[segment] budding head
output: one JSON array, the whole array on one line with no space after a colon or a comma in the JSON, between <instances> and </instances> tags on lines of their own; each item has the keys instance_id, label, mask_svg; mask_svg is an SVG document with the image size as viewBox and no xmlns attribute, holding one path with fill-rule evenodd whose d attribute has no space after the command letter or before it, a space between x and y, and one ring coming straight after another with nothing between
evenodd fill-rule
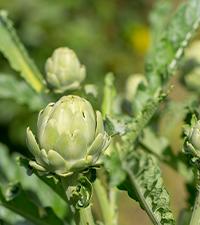
<instances>
[{"instance_id":1,"label":"budding head","mask_svg":"<svg viewBox=\"0 0 200 225\"><path fill-rule=\"evenodd\" d=\"M46 76L47 82L50 88L52 88L55 92L59 92L61 93L68 90L74 90L80 87L80 83L85 79L86 74L85 67L81 65L77 56L74 51L66 47L62 47L55 50L50 58L47 59L45 66Z\"/></svg>"},{"instance_id":2,"label":"budding head","mask_svg":"<svg viewBox=\"0 0 200 225\"><path fill-rule=\"evenodd\" d=\"M188 141L192 146L194 149L200 151L200 121L197 121L196 125L195 126L191 128L190 133L188 137Z\"/></svg>"},{"instance_id":3,"label":"budding head","mask_svg":"<svg viewBox=\"0 0 200 225\"><path fill-rule=\"evenodd\" d=\"M36 161L30 161L30 165L39 170L52 172L62 176L67 175L77 170L81 170L96 164L100 156L108 146L110 141L110 138L104 129L102 117L99 111L94 111L90 103L83 98L72 95L65 96L55 103L51 103L43 110L39 113L37 125L37 142L29 127L27 130L27 142L29 149L34 156Z\"/></svg>"}]
</instances>

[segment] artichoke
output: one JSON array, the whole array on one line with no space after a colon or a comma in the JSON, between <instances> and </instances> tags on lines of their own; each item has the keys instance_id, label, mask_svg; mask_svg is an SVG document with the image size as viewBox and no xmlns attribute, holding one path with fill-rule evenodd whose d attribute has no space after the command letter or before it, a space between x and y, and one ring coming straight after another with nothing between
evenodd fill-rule
<instances>
[{"instance_id":1,"label":"artichoke","mask_svg":"<svg viewBox=\"0 0 200 225\"><path fill-rule=\"evenodd\" d=\"M197 121L195 125L190 129L187 139L185 149L186 152L192 154L193 156L200 157L200 121Z\"/></svg>"},{"instance_id":2,"label":"artichoke","mask_svg":"<svg viewBox=\"0 0 200 225\"><path fill-rule=\"evenodd\" d=\"M95 166L99 161L100 156L108 146L110 141L110 138L104 129L103 121L101 113L98 111L94 112L93 108L89 102L83 98L71 95L61 97L56 103L49 103L45 109L40 111L37 124L37 141L29 127L27 130L27 144L30 151L35 158L35 161L29 161L30 166L42 172L50 172L62 176L67 176L79 171L83 170L91 166Z\"/></svg>"},{"instance_id":3,"label":"artichoke","mask_svg":"<svg viewBox=\"0 0 200 225\"><path fill-rule=\"evenodd\" d=\"M140 84L146 85L147 83L146 79L145 78L142 74L133 74L129 76L126 82L126 90L125 95L126 93L126 99L130 101L130 102L133 101L134 98L137 92L137 90Z\"/></svg>"},{"instance_id":4,"label":"artichoke","mask_svg":"<svg viewBox=\"0 0 200 225\"><path fill-rule=\"evenodd\" d=\"M78 88L79 88L80 84L85 78L86 71L84 66L80 64L79 60L73 50L70 49L66 47L62 47L55 50L50 58L48 58L45 65L46 77L47 82L50 88L51 88L56 92L61 93L67 90L74 90Z\"/></svg>"}]
</instances>

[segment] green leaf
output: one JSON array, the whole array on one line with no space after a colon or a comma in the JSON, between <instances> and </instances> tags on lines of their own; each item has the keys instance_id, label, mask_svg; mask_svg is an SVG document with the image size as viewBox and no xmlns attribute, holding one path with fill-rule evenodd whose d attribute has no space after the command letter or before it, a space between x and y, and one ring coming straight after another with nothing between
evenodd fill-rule
<instances>
[{"instance_id":1,"label":"green leaf","mask_svg":"<svg viewBox=\"0 0 200 225\"><path fill-rule=\"evenodd\" d=\"M190 183L193 181L194 177L193 172L191 166L187 163L185 155L181 152L178 154L174 154L174 153L166 138L156 135L151 129L147 128L143 131L143 135L141 139L140 138L140 143L143 149L152 154L160 161L164 162L165 163L173 169L181 174L185 180L185 181Z\"/></svg>"},{"instance_id":2,"label":"green leaf","mask_svg":"<svg viewBox=\"0 0 200 225\"><path fill-rule=\"evenodd\" d=\"M33 223L29 222L19 215L16 214L11 211L0 205L0 222L1 220L1 219L6 223L4 224L15 225L33 225L31 224ZM1 225L1 222L0 223Z\"/></svg>"},{"instance_id":3,"label":"green leaf","mask_svg":"<svg viewBox=\"0 0 200 225\"><path fill-rule=\"evenodd\" d=\"M62 186L60 182L54 178L53 177L41 176L36 172L38 171L32 170L30 172L29 164L29 160L25 159L27 158L19 157L18 160L21 166L23 166L27 171L27 173L33 173L41 180L47 185L59 196L65 201L66 201L66 195Z\"/></svg>"},{"instance_id":4,"label":"green leaf","mask_svg":"<svg viewBox=\"0 0 200 225\"><path fill-rule=\"evenodd\" d=\"M0 216L0 224L3 225L12 225L6 221L2 219L1 218Z\"/></svg>"},{"instance_id":5,"label":"green leaf","mask_svg":"<svg viewBox=\"0 0 200 225\"><path fill-rule=\"evenodd\" d=\"M166 26L168 19L169 21L169 16L172 12L172 1L168 0L160 0L156 1L150 14L150 19L152 36L152 40L153 44L157 42L155 41L158 41L160 37L161 32L162 33Z\"/></svg>"},{"instance_id":6,"label":"green leaf","mask_svg":"<svg viewBox=\"0 0 200 225\"><path fill-rule=\"evenodd\" d=\"M19 155L10 155L6 146L1 144L0 145L0 181L1 185L5 188L9 183L14 183L18 182L22 185L23 189L29 190L29 191L37 193L39 199L43 204L45 206L50 206L60 218L68 217L68 206L65 201L64 196L65 195L64 191L61 186L61 185L55 183L54 179L49 179L45 177L42 178L35 175L28 176L26 169L17 164L16 159L17 158L19 158ZM26 164L27 166L28 162L26 159ZM41 180L44 179L46 180ZM40 187L39 189L37 188Z\"/></svg>"},{"instance_id":7,"label":"green leaf","mask_svg":"<svg viewBox=\"0 0 200 225\"><path fill-rule=\"evenodd\" d=\"M166 83L172 74L178 63L183 53L184 47L185 49L193 34L199 26L200 20L200 0L192 0L187 2L187 4L182 5L172 19L168 25L160 39L152 49L147 59L146 69L146 73L149 83L146 90L144 92L145 99L142 105L141 110L129 125L130 131L125 134L124 137L125 143L123 148L127 151L131 150L132 145L138 137L143 129L148 123L159 107L160 103L163 99L161 87Z\"/></svg>"},{"instance_id":8,"label":"green leaf","mask_svg":"<svg viewBox=\"0 0 200 225\"><path fill-rule=\"evenodd\" d=\"M116 150L111 152L113 153L108 156L108 155L105 156L103 160L105 168L108 171L109 175L109 183L111 187L114 187L118 185L124 181L126 177L126 173L122 170L121 165L121 161L119 155L119 154Z\"/></svg>"},{"instance_id":9,"label":"green leaf","mask_svg":"<svg viewBox=\"0 0 200 225\"><path fill-rule=\"evenodd\" d=\"M160 38L155 44L152 49L148 57L146 67L146 73L152 89L156 90L158 86L164 84L170 77L176 68L183 54L184 50L187 46L194 33L199 26L200 22L200 0L191 0L184 4L180 7L177 12L168 24L167 28L165 29Z\"/></svg>"},{"instance_id":10,"label":"green leaf","mask_svg":"<svg viewBox=\"0 0 200 225\"><path fill-rule=\"evenodd\" d=\"M107 116L106 117L104 121L104 127L109 136L113 136L119 134L119 135L123 135L124 134L126 129L125 122L119 119L119 118Z\"/></svg>"},{"instance_id":11,"label":"green leaf","mask_svg":"<svg viewBox=\"0 0 200 225\"><path fill-rule=\"evenodd\" d=\"M168 140L164 137L160 137L155 134L150 128L145 128L143 132L143 136L141 140L141 143L146 147L153 153L156 155L161 156L163 155L164 151L168 146Z\"/></svg>"},{"instance_id":12,"label":"green leaf","mask_svg":"<svg viewBox=\"0 0 200 225\"><path fill-rule=\"evenodd\" d=\"M166 95L162 93L161 93L157 96L159 97L153 97L155 98L149 100L145 105L140 113L134 118L132 120L127 126L128 127L127 131L128 130L123 137L123 138L124 144L123 142L124 147L123 148L124 150L129 152L132 147L132 146L140 134L141 132L151 119L157 110L160 103L161 102L165 99Z\"/></svg>"},{"instance_id":13,"label":"green leaf","mask_svg":"<svg viewBox=\"0 0 200 225\"><path fill-rule=\"evenodd\" d=\"M6 11L1 10L0 13L0 50L9 61L13 69L20 73L22 77L26 80L33 89L38 92L42 91L44 88L44 81L39 71L31 59L30 59L26 50L22 43L20 41L13 27L13 26L12 22L8 19Z\"/></svg>"},{"instance_id":14,"label":"green leaf","mask_svg":"<svg viewBox=\"0 0 200 225\"><path fill-rule=\"evenodd\" d=\"M13 76L6 74L1 74L0 72L0 99L8 99L13 100L17 103L19 104L26 105L32 110L38 110L44 107L45 103L45 101L42 97L42 96L35 93L24 81L20 81L18 80Z\"/></svg>"},{"instance_id":15,"label":"green leaf","mask_svg":"<svg viewBox=\"0 0 200 225\"><path fill-rule=\"evenodd\" d=\"M130 197L139 202L141 207L144 209L152 221L154 225L174 225L175 223L172 213L169 206L169 196L164 186L162 177L161 176L161 172L158 165L156 158L150 154L146 153L143 149L138 149L128 155L122 162L122 169L126 172L127 176L126 180L120 185L120 189L127 191Z\"/></svg>"},{"instance_id":16,"label":"green leaf","mask_svg":"<svg viewBox=\"0 0 200 225\"><path fill-rule=\"evenodd\" d=\"M55 215L51 208L44 208L36 204L31 200L32 198L27 191L23 190L20 185L12 185L7 189L5 194L4 195L1 185L0 188L0 204L1 204L5 207L22 216L36 225L53 225L58 224L56 225L61 225L65 224ZM25 207L23 204L21 203L25 203Z\"/></svg>"}]
</instances>

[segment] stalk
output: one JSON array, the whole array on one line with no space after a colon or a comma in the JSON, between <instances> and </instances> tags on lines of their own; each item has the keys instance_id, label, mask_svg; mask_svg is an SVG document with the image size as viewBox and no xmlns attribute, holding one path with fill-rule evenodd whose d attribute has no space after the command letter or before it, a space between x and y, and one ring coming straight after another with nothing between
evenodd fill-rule
<instances>
[{"instance_id":1,"label":"stalk","mask_svg":"<svg viewBox=\"0 0 200 225\"><path fill-rule=\"evenodd\" d=\"M194 207L190 223L190 225L200 225L200 191L198 188L197 196L196 198Z\"/></svg>"},{"instance_id":2,"label":"stalk","mask_svg":"<svg viewBox=\"0 0 200 225\"><path fill-rule=\"evenodd\" d=\"M200 171L197 171L197 177L198 181L197 188L197 195L195 200L195 204L193 209L192 216L190 222L190 224L188 225L200 225Z\"/></svg>"},{"instance_id":3,"label":"stalk","mask_svg":"<svg viewBox=\"0 0 200 225\"><path fill-rule=\"evenodd\" d=\"M114 225L118 225L118 207L117 203L118 195L119 192L118 192L117 188L113 187L110 187L109 198L110 196L110 204L112 219L113 222L111 223Z\"/></svg>"},{"instance_id":4,"label":"stalk","mask_svg":"<svg viewBox=\"0 0 200 225\"><path fill-rule=\"evenodd\" d=\"M93 185L98 201L101 211L103 219L105 225L112 225L113 223L112 219L112 214L110 205L109 201L107 197L107 193L106 193L105 189L101 183L99 179L96 179L96 180Z\"/></svg>"},{"instance_id":5,"label":"stalk","mask_svg":"<svg viewBox=\"0 0 200 225\"><path fill-rule=\"evenodd\" d=\"M79 210L79 216L78 223L76 224L83 225L95 225L95 224L92 213L90 204L88 207L84 208Z\"/></svg>"},{"instance_id":6,"label":"stalk","mask_svg":"<svg viewBox=\"0 0 200 225\"><path fill-rule=\"evenodd\" d=\"M91 210L91 206L89 205L88 207L79 209L76 208L74 203L72 199L71 198L71 192L72 190L76 185L77 178L78 174L75 174L66 178L61 178L62 185L65 191L66 195L66 199L69 205L70 211L71 216L72 214L73 220L71 221L71 225L95 225L93 217Z\"/></svg>"},{"instance_id":7,"label":"stalk","mask_svg":"<svg viewBox=\"0 0 200 225\"><path fill-rule=\"evenodd\" d=\"M109 198L108 196L105 189L101 183L100 180L97 179L94 184L94 189L96 193L101 210L104 222L105 225L116 225L118 224L117 205L117 189L110 186L109 187ZM114 99L116 95L116 90L114 84L114 76L112 73L108 73L105 78L104 95L102 105L102 113L104 118L108 115L112 115L112 108ZM112 141L107 152L110 152L110 155L113 150L113 143Z\"/></svg>"}]
</instances>

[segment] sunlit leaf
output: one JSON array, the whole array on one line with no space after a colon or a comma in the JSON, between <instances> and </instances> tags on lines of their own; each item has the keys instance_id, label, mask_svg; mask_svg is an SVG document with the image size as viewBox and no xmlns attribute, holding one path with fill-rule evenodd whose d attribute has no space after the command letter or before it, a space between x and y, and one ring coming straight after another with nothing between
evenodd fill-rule
<instances>
[{"instance_id":1,"label":"sunlit leaf","mask_svg":"<svg viewBox=\"0 0 200 225\"><path fill-rule=\"evenodd\" d=\"M42 76L37 68L33 62L28 55L28 54L22 43L20 41L15 31L11 21L8 19L7 14L5 11L0 11L0 50L5 56L9 61L13 69L19 72L24 79L29 83L29 85L35 89L35 91L40 92L43 88L44 90L44 82Z\"/></svg>"}]
</instances>

